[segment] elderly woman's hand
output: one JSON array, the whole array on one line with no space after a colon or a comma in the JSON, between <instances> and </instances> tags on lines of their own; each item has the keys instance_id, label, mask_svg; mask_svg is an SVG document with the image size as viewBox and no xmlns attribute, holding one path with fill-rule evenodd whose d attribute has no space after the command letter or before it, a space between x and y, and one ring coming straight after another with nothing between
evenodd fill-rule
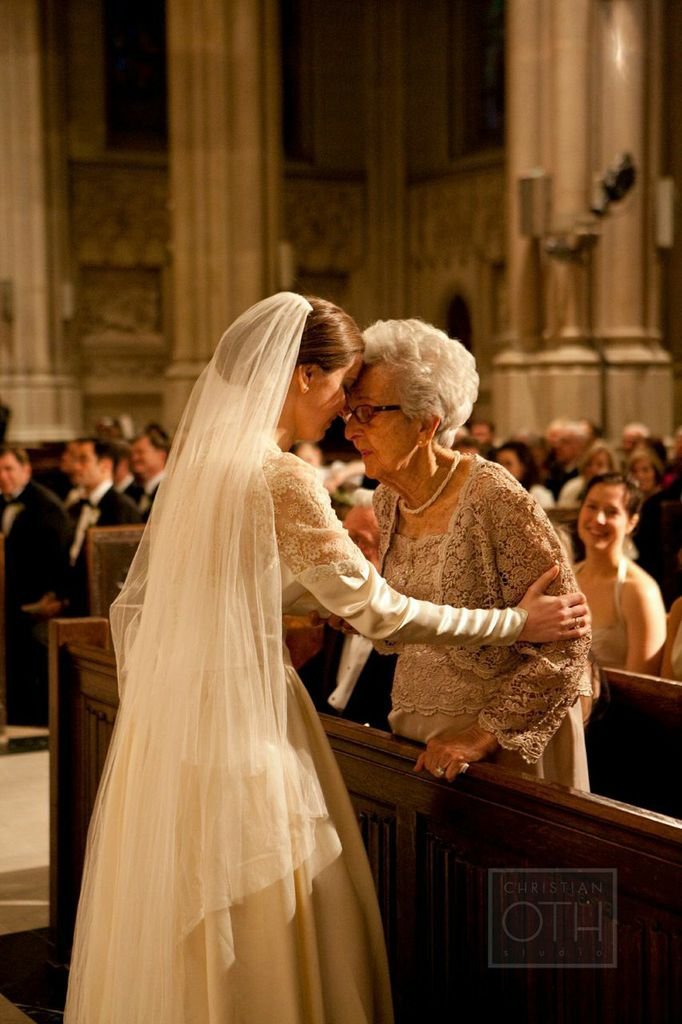
<instances>
[{"instance_id":1,"label":"elderly woman's hand","mask_svg":"<svg viewBox=\"0 0 682 1024\"><path fill-rule=\"evenodd\" d=\"M588 633L591 627L591 618L585 596L579 592L553 597L546 594L545 590L558 575L559 567L554 565L535 581L529 588L519 604L528 614L527 621L519 636L519 640L530 642L551 642L561 640L578 638Z\"/></svg>"},{"instance_id":2,"label":"elderly woman's hand","mask_svg":"<svg viewBox=\"0 0 682 1024\"><path fill-rule=\"evenodd\" d=\"M457 775L466 771L470 763L482 760L494 752L500 746L492 733L473 724L462 730L447 730L428 741L425 750L416 761L414 771L428 771L437 778L444 778L451 782Z\"/></svg>"}]
</instances>

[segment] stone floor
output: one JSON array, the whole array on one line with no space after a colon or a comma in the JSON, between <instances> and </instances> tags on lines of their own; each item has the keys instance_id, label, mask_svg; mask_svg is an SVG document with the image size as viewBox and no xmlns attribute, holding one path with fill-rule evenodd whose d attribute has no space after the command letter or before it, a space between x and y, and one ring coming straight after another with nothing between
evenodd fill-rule
<instances>
[{"instance_id":1,"label":"stone floor","mask_svg":"<svg viewBox=\"0 0 682 1024\"><path fill-rule=\"evenodd\" d=\"M10 727L0 746L0 1024L17 1024L21 1021L32 1021L36 1024L57 1024L62 1021L65 986L65 973L49 964L48 922L49 918L49 759L47 730Z\"/></svg>"}]
</instances>

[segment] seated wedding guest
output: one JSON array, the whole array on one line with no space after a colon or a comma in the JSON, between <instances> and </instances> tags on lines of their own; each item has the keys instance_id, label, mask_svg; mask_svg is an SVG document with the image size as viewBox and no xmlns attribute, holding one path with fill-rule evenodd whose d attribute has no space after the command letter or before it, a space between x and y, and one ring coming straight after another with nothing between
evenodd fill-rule
<instances>
[{"instance_id":1,"label":"seated wedding guest","mask_svg":"<svg viewBox=\"0 0 682 1024\"><path fill-rule=\"evenodd\" d=\"M664 464L651 446L647 445L639 445L632 450L628 461L627 474L635 482L645 501L652 496L660 491L664 472Z\"/></svg>"},{"instance_id":2,"label":"seated wedding guest","mask_svg":"<svg viewBox=\"0 0 682 1024\"><path fill-rule=\"evenodd\" d=\"M673 444L669 460L668 460L662 484L664 490L677 483L682 484L682 426L679 426L675 432Z\"/></svg>"},{"instance_id":3,"label":"seated wedding guest","mask_svg":"<svg viewBox=\"0 0 682 1024\"><path fill-rule=\"evenodd\" d=\"M673 602L668 616L666 641L662 660L661 677L682 682L682 596Z\"/></svg>"},{"instance_id":4,"label":"seated wedding guest","mask_svg":"<svg viewBox=\"0 0 682 1024\"><path fill-rule=\"evenodd\" d=\"M114 488L113 472L116 455L113 442L82 438L78 443L76 482L85 496L73 513L75 529L69 552L70 572L67 590L65 596L68 602L68 613L73 616L87 615L89 610L87 568L85 542L88 529L94 526L113 526L141 522L141 515L133 502Z\"/></svg>"},{"instance_id":5,"label":"seated wedding guest","mask_svg":"<svg viewBox=\"0 0 682 1024\"><path fill-rule=\"evenodd\" d=\"M547 475L544 482L557 500L562 489L567 482L579 474L578 464L590 441L590 430L583 422L566 420L555 428Z\"/></svg>"},{"instance_id":6,"label":"seated wedding guest","mask_svg":"<svg viewBox=\"0 0 682 1024\"><path fill-rule=\"evenodd\" d=\"M484 458L494 460L496 444L495 441L495 425L489 420L473 416L468 423L468 430L470 435L479 443L480 447L479 452Z\"/></svg>"},{"instance_id":7,"label":"seated wedding guest","mask_svg":"<svg viewBox=\"0 0 682 1024\"><path fill-rule=\"evenodd\" d=\"M111 441L111 442L123 439L123 434L120 422L116 419L110 416L105 416L97 421L94 428L94 436L101 440Z\"/></svg>"},{"instance_id":8,"label":"seated wedding guest","mask_svg":"<svg viewBox=\"0 0 682 1024\"><path fill-rule=\"evenodd\" d=\"M158 425L151 425L133 440L131 447L131 467L137 482L143 487L143 493L136 504L145 522L148 519L159 485L164 477L166 464L170 447L168 436Z\"/></svg>"},{"instance_id":9,"label":"seated wedding guest","mask_svg":"<svg viewBox=\"0 0 682 1024\"><path fill-rule=\"evenodd\" d=\"M326 489L333 495L338 491L352 491L361 487L363 480L365 468L363 462L358 459L352 459L348 461L335 460L328 466L324 467L325 472L323 482Z\"/></svg>"},{"instance_id":10,"label":"seated wedding guest","mask_svg":"<svg viewBox=\"0 0 682 1024\"><path fill-rule=\"evenodd\" d=\"M130 468L131 446L127 441L120 439L112 442L115 458L113 474L114 486L117 492L126 496L137 505L143 493L143 487L136 482Z\"/></svg>"},{"instance_id":11,"label":"seated wedding guest","mask_svg":"<svg viewBox=\"0 0 682 1024\"><path fill-rule=\"evenodd\" d=\"M682 501L682 477L677 477L667 486L652 493L643 504L640 513L640 518L635 538L637 564L662 586L670 566L670 559L675 558L679 549L679 535L670 535L670 528L666 529L666 518L663 513L669 503L676 504ZM678 596L682 592L678 587L678 592L670 597ZM672 530L677 530L673 523Z\"/></svg>"},{"instance_id":12,"label":"seated wedding guest","mask_svg":"<svg viewBox=\"0 0 682 1024\"><path fill-rule=\"evenodd\" d=\"M347 462L340 460L335 460L330 464L325 464L322 449L316 444L308 442L298 442L290 450L303 461L312 466L317 471L324 486L332 494L347 484L353 484L356 488L361 484L364 473L364 465L358 460Z\"/></svg>"},{"instance_id":13,"label":"seated wedding guest","mask_svg":"<svg viewBox=\"0 0 682 1024\"><path fill-rule=\"evenodd\" d=\"M595 442L603 437L603 429L587 417L582 417L577 420L578 424L585 428L587 445L591 445Z\"/></svg>"},{"instance_id":14,"label":"seated wedding guest","mask_svg":"<svg viewBox=\"0 0 682 1024\"><path fill-rule=\"evenodd\" d=\"M614 451L606 442L599 440L594 442L584 454L578 463L579 475L569 480L562 488L557 501L557 506L562 508L579 507L587 484L594 476L609 472L616 472L618 468L618 460Z\"/></svg>"},{"instance_id":15,"label":"seated wedding guest","mask_svg":"<svg viewBox=\"0 0 682 1024\"><path fill-rule=\"evenodd\" d=\"M643 441L650 437L650 430L644 423L632 422L625 425L622 431L620 449L623 456L624 465L626 464L629 457L634 448Z\"/></svg>"},{"instance_id":16,"label":"seated wedding guest","mask_svg":"<svg viewBox=\"0 0 682 1024\"><path fill-rule=\"evenodd\" d=\"M530 449L524 442L511 440L504 443L497 449L495 460L507 470L532 495L542 508L552 508L554 504L554 498L551 492L539 482L539 472L536 462Z\"/></svg>"},{"instance_id":17,"label":"seated wedding guest","mask_svg":"<svg viewBox=\"0 0 682 1024\"><path fill-rule=\"evenodd\" d=\"M469 454L482 455L482 447L479 441L474 437L463 427L461 430L457 431L451 447L453 451L456 451L462 454Z\"/></svg>"},{"instance_id":18,"label":"seated wedding guest","mask_svg":"<svg viewBox=\"0 0 682 1024\"><path fill-rule=\"evenodd\" d=\"M395 656L378 654L370 640L355 632L345 633L327 624L324 628L323 646L318 654L299 669L299 674L319 710L388 731L388 717L391 707L391 690L396 660ZM344 518L344 528L368 560L378 569L379 530L372 504L372 492L359 490L353 496L355 503Z\"/></svg>"},{"instance_id":19,"label":"seated wedding guest","mask_svg":"<svg viewBox=\"0 0 682 1024\"><path fill-rule=\"evenodd\" d=\"M658 674L666 633L666 614L659 588L656 581L624 555L626 542L637 526L642 496L630 480L617 472L596 476L590 482L579 513L578 532L585 549L585 560L576 567L576 575L590 607L593 627L592 653L599 666L621 668L635 673Z\"/></svg>"},{"instance_id":20,"label":"seated wedding guest","mask_svg":"<svg viewBox=\"0 0 682 1024\"><path fill-rule=\"evenodd\" d=\"M365 331L365 366L348 399L346 434L361 454L369 474L381 481L374 502L381 533L380 554L384 575L400 593L441 603L492 606L514 600L540 572L555 578L551 588L563 594L575 589L571 569L550 523L536 501L502 467L477 456L451 451L455 430L468 419L478 391L478 378L473 357L461 344L429 324L415 320L378 322ZM379 644L379 649L399 653L389 719L393 732L427 744L416 765L450 781L471 762L487 758L512 769L583 789L589 786L579 694L586 692L583 675L590 638L536 645L516 644L501 654L480 647L457 652L420 644Z\"/></svg>"},{"instance_id":21,"label":"seated wedding guest","mask_svg":"<svg viewBox=\"0 0 682 1024\"><path fill-rule=\"evenodd\" d=\"M35 476L36 482L47 488L59 498L67 508L79 501L82 496L74 481L74 474L76 466L76 458L77 442L73 440L64 443L61 448L58 467L44 470Z\"/></svg>"},{"instance_id":22,"label":"seated wedding guest","mask_svg":"<svg viewBox=\"0 0 682 1024\"><path fill-rule=\"evenodd\" d=\"M22 448L3 446L0 450L0 490L2 494L2 531L4 535L7 681L8 720L12 724L45 724L47 720L47 648L37 628L37 621L25 610L34 603L63 588L68 566L68 550L71 528L67 514L60 502L48 489L31 480L31 467L27 453Z\"/></svg>"}]
</instances>

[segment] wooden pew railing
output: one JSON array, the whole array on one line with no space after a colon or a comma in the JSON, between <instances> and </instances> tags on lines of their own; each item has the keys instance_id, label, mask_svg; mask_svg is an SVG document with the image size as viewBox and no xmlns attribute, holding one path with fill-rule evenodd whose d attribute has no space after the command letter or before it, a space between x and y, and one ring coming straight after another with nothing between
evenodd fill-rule
<instances>
[{"instance_id":1,"label":"wooden pew railing","mask_svg":"<svg viewBox=\"0 0 682 1024\"><path fill-rule=\"evenodd\" d=\"M358 814L380 902L391 963L398 1024L427 1019L455 1020L475 1009L477 1019L526 1020L531 1022L620 1024L682 1020L681 962L682 942L682 822L603 798L570 790L484 764L474 766L453 785L412 773L418 747L385 734L323 715L325 727ZM103 619L52 623L51 677L52 747L51 811L51 923L58 958L68 959L88 821L116 713L115 665ZM489 966L488 940L500 935L501 919L489 915L488 888L492 869L616 872L617 967L584 969L529 967L519 970ZM605 927L614 914L607 906Z\"/></svg>"},{"instance_id":2,"label":"wooden pew railing","mask_svg":"<svg viewBox=\"0 0 682 1024\"><path fill-rule=\"evenodd\" d=\"M123 526L91 527L86 533L86 558L88 581L88 605L91 617L108 617L110 605L119 594L144 531L144 524L128 524Z\"/></svg>"}]
</instances>

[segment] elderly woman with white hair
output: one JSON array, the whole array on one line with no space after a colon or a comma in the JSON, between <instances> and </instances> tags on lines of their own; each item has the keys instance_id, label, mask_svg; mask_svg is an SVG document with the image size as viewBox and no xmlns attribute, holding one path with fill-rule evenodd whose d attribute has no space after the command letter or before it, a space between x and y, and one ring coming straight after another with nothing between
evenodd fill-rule
<instances>
[{"instance_id":1,"label":"elderly woman with white hair","mask_svg":"<svg viewBox=\"0 0 682 1024\"><path fill-rule=\"evenodd\" d=\"M362 455L368 475L381 481L374 500L381 533L380 553L384 575L395 589L416 598L471 607L492 607L516 603L532 581L554 565L558 574L550 589L561 595L577 589L570 567L546 515L525 489L501 465L450 450L455 430L469 418L479 384L474 358L461 344L427 323L415 319L377 322L365 332L365 367L350 395L346 409L346 434ZM473 761L489 759L505 767L585 790L589 787L579 695L588 692L583 678L590 637L543 644L519 643L507 648L444 649L421 644L384 644L383 649L400 653L392 695L391 727L394 732L427 744L416 765L450 781Z\"/></svg>"}]
</instances>

